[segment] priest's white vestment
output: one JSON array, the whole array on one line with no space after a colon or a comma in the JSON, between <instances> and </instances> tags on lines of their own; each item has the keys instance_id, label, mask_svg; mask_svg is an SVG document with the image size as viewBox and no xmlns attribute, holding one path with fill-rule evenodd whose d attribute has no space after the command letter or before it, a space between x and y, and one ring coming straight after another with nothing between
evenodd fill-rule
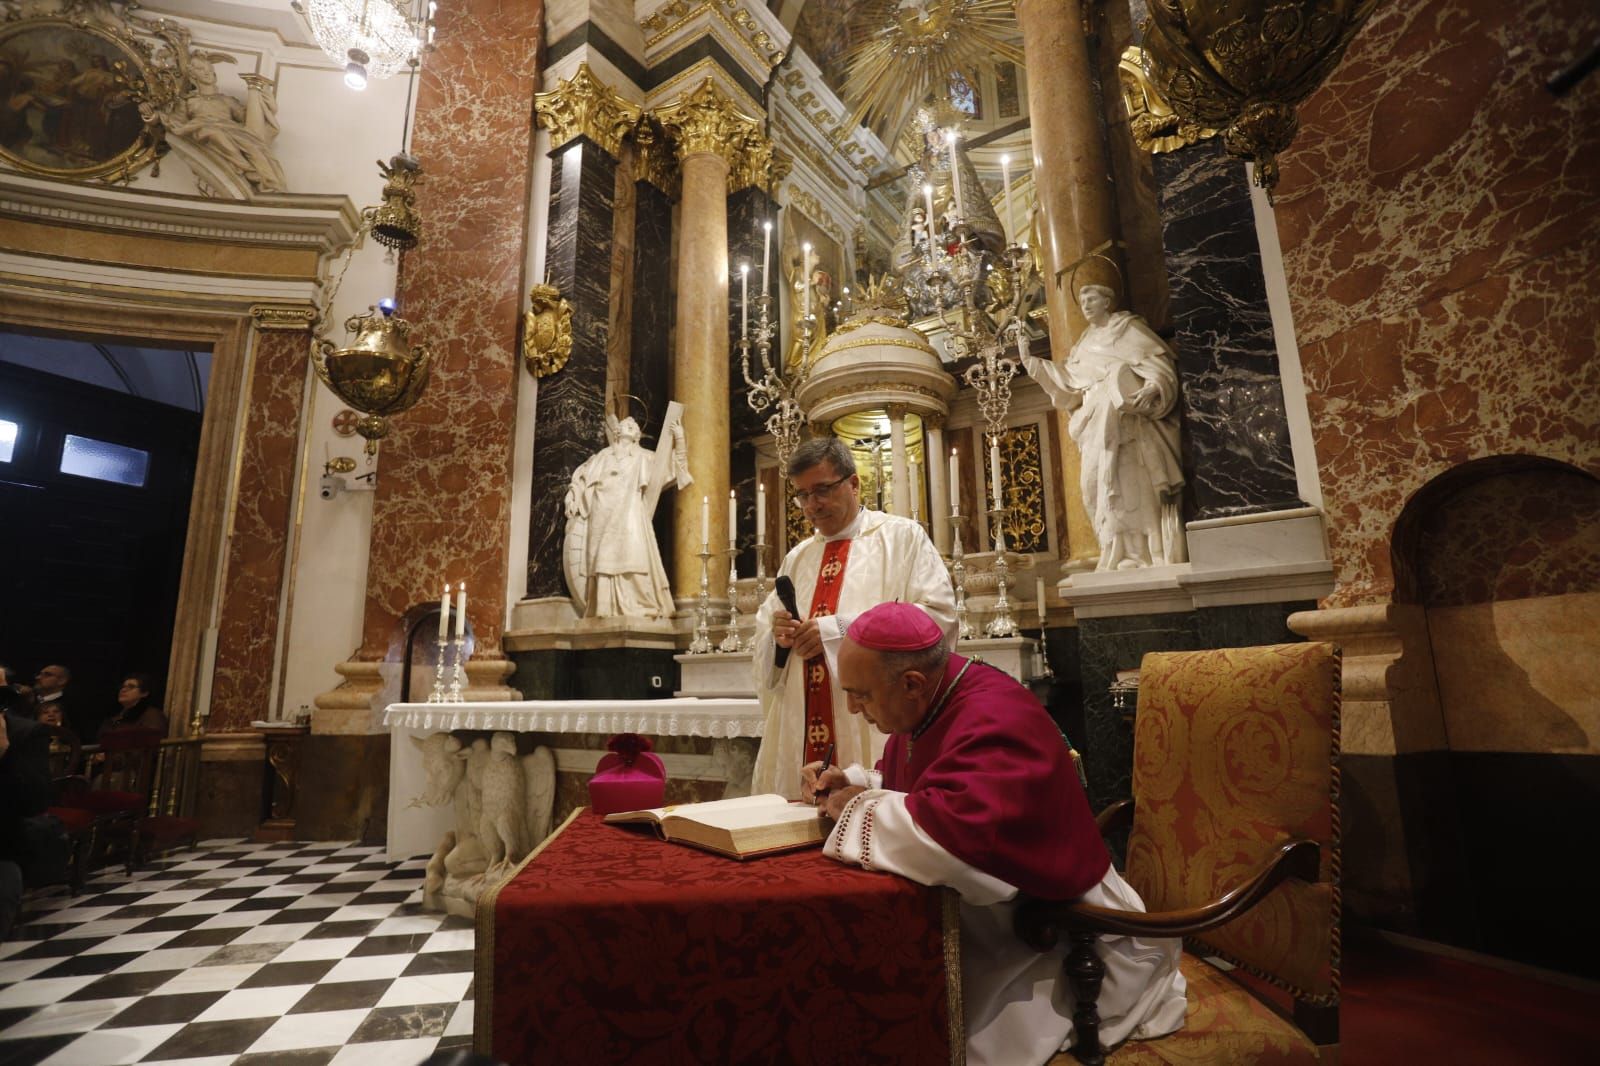
<instances>
[{"instance_id":1,"label":"priest's white vestment","mask_svg":"<svg viewBox=\"0 0 1600 1066\"><path fill-rule=\"evenodd\" d=\"M941 628L953 648L956 630L954 591L946 566L923 528L912 520L863 508L849 526L831 538L816 533L790 550L778 572L791 578L802 618L811 618L811 600L827 542L852 539L835 614L817 620L829 669L832 694L837 765L874 765L881 754L884 739L863 717L850 714L837 678L836 653L845 630L858 614L880 603L897 601L919 605ZM792 654L783 670L775 668L772 612L782 606L773 592L758 609L753 645L753 667L756 691L766 717L753 775L752 794L779 793L796 800L800 797L800 768L804 762L805 695L803 660Z\"/></svg>"}]
</instances>

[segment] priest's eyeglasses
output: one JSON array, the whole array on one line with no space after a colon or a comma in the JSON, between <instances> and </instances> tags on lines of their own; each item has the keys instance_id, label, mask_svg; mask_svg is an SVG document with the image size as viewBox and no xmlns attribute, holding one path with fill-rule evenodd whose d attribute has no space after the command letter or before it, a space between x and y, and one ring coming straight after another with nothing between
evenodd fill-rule
<instances>
[{"instance_id":1,"label":"priest's eyeglasses","mask_svg":"<svg viewBox=\"0 0 1600 1066\"><path fill-rule=\"evenodd\" d=\"M796 490L790 495L795 506L803 508L808 502L814 498L819 500L827 497L840 485L853 476L848 474L833 481L820 484L809 490Z\"/></svg>"}]
</instances>

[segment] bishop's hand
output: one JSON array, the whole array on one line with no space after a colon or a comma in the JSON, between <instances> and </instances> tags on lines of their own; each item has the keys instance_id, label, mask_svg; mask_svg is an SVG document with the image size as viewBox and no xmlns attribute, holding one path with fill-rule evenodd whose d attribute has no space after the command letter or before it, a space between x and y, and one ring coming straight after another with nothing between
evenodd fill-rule
<instances>
[{"instance_id":1,"label":"bishop's hand","mask_svg":"<svg viewBox=\"0 0 1600 1066\"><path fill-rule=\"evenodd\" d=\"M822 762L816 761L805 765L801 769L801 789L803 802L819 805L825 800L830 792L840 790L850 786L845 772L836 766L824 770Z\"/></svg>"}]
</instances>

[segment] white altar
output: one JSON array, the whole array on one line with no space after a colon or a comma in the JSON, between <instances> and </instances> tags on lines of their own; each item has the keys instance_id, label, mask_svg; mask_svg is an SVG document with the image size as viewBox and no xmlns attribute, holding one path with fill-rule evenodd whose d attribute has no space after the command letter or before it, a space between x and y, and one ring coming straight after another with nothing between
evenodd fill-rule
<instances>
[{"instance_id":1,"label":"white altar","mask_svg":"<svg viewBox=\"0 0 1600 1066\"><path fill-rule=\"evenodd\" d=\"M387 835L387 855L392 862L432 853L445 833L452 828L454 815L450 805L434 807L417 802L427 787L422 754L410 738L422 738L441 731L464 730L567 734L608 734L631 732L653 737L700 737L716 739L760 738L764 719L755 699L676 698L653 700L580 700L508 702L468 702L456 704L397 703L388 706L382 721L391 734ZM604 752L557 748L555 755L558 770L591 773ZM665 755L669 776L692 777L703 773L704 756Z\"/></svg>"}]
</instances>

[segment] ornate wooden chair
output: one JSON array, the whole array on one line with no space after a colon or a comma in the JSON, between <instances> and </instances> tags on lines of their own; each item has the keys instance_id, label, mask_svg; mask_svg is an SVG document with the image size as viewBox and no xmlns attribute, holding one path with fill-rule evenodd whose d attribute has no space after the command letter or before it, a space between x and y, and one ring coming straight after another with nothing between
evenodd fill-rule
<instances>
[{"instance_id":1,"label":"ornate wooden chair","mask_svg":"<svg viewBox=\"0 0 1600 1066\"><path fill-rule=\"evenodd\" d=\"M1102 831L1131 814L1125 879L1141 894L1149 913L1029 900L1019 907L1015 926L1026 943L1050 951L1064 934L1070 946L1063 969L1075 997L1075 1048L1053 1061L1094 1064L1217 1063L1313 1063L1337 1058L1340 948L1339 754L1340 658L1332 644L1306 643L1182 653L1153 653L1143 658L1135 731L1132 797L1101 814ZM1108 1054L1100 1044L1096 1001L1105 970L1095 944L1101 934L1188 938L1181 966L1189 985L1185 1028L1155 1041L1128 1041ZM1293 997L1292 1019L1200 956L1221 957Z\"/></svg>"},{"instance_id":2,"label":"ornate wooden chair","mask_svg":"<svg viewBox=\"0 0 1600 1066\"><path fill-rule=\"evenodd\" d=\"M71 850L67 870L68 882L73 895L81 894L89 860L95 844L96 819L93 812L65 805L67 797L87 791L89 782L82 776L83 754L81 742L74 732L66 727L40 723L51 736L49 761L56 801L47 811L61 822L67 835Z\"/></svg>"},{"instance_id":3,"label":"ornate wooden chair","mask_svg":"<svg viewBox=\"0 0 1600 1066\"><path fill-rule=\"evenodd\" d=\"M202 823L187 813L198 772L199 737L165 739L160 741L147 812L136 819L128 859L129 874L152 854L168 850L183 841L192 847L197 841Z\"/></svg>"},{"instance_id":4,"label":"ornate wooden chair","mask_svg":"<svg viewBox=\"0 0 1600 1066\"><path fill-rule=\"evenodd\" d=\"M96 842L100 849L115 839L126 842L129 873L131 868L135 830L138 820L148 813L157 757L163 737L158 730L133 727L102 730L99 740L100 761L91 768L92 774L87 788L62 795L59 800L61 807L87 812L93 817Z\"/></svg>"}]
</instances>

